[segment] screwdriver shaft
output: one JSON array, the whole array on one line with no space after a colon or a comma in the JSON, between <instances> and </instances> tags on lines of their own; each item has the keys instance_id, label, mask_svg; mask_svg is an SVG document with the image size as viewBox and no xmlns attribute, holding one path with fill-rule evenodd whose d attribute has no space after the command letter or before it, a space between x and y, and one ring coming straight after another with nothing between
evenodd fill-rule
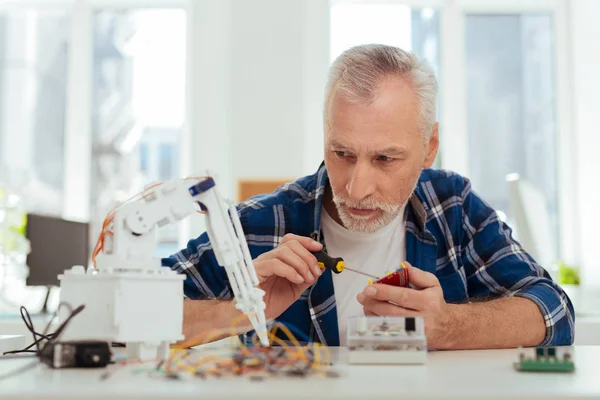
<instances>
[{"instance_id":1,"label":"screwdriver shaft","mask_svg":"<svg viewBox=\"0 0 600 400\"><path fill-rule=\"evenodd\" d=\"M361 271L356 270L346 267L343 268L346 270L348 270L353 272L356 273L372 278L377 280L380 279L379 277L365 273Z\"/></svg>"}]
</instances>

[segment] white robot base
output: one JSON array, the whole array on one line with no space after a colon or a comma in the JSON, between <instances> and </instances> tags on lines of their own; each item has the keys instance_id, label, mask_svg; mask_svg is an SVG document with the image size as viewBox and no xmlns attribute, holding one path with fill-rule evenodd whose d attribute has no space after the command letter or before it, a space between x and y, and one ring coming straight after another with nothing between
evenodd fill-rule
<instances>
[{"instance_id":1,"label":"white robot base","mask_svg":"<svg viewBox=\"0 0 600 400\"><path fill-rule=\"evenodd\" d=\"M128 358L145 360L154 359L165 359L169 353L169 345L183 339L182 331L184 298L182 281L185 277L167 268L149 269L138 271L131 270L119 271L108 269L99 271L91 268L87 272L80 266L67 271L58 277L61 282L61 301L74 307L84 304L85 308L77 317L72 319L60 337L60 341L103 340L113 343L126 343ZM63 321L69 316L69 311L62 307L59 315Z\"/></svg>"}]
</instances>

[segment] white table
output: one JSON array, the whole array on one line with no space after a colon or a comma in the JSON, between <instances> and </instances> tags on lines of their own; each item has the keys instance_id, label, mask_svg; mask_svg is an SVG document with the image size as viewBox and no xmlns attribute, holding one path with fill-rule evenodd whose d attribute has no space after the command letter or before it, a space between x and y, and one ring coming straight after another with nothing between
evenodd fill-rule
<instances>
[{"instance_id":1,"label":"white table","mask_svg":"<svg viewBox=\"0 0 600 400\"><path fill-rule=\"evenodd\" d=\"M0 382L0 398L7 400L41 399L48 400L83 399L215 399L275 399L279 400L328 398L335 399L437 399L475 399L479 400L512 398L525 399L569 399L600 398L600 346L581 346L574 349L576 372L569 374L522 373L515 371L512 364L518 358L518 349L505 350L430 352L428 364L415 366L359 366L343 364L347 354L347 349L331 348L335 361L339 362L335 368L342 374L339 378L329 378L318 376L304 379L300 378L270 379L259 382L254 382L242 377L204 380L167 381L158 379L152 379L145 374L134 375L132 371L140 366L124 367L104 382L98 378L106 370L52 370L44 366L38 366L21 375ZM8 371L31 362L30 360L0 360L0 375Z\"/></svg>"}]
</instances>

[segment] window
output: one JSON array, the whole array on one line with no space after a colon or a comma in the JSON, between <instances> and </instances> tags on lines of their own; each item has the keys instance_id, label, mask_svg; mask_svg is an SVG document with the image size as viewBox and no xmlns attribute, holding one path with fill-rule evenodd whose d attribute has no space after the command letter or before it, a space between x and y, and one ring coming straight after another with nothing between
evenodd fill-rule
<instances>
[{"instance_id":1,"label":"window","mask_svg":"<svg viewBox=\"0 0 600 400\"><path fill-rule=\"evenodd\" d=\"M411 8L401 5L377 4L348 4L341 3L332 5L331 14L331 62L346 49L356 45L370 43L378 43L397 46L406 49L411 49Z\"/></svg>"},{"instance_id":2,"label":"window","mask_svg":"<svg viewBox=\"0 0 600 400\"><path fill-rule=\"evenodd\" d=\"M159 172L160 180L163 181L171 178L174 176L175 150L175 144L161 144L159 148Z\"/></svg>"},{"instance_id":3,"label":"window","mask_svg":"<svg viewBox=\"0 0 600 400\"><path fill-rule=\"evenodd\" d=\"M526 248L546 267L561 256L561 247L568 238L561 237L559 206L560 189L557 178L558 155L557 138L557 111L557 96L557 62L555 43L557 10L551 4L546 8L540 6L520 5L518 1L511 1L510 8L523 11L509 13L500 11L505 2L478 4L467 2L443 2L440 9L414 8L399 1L363 2L334 0L331 7L330 62L350 46L368 43L383 43L410 50L431 63L438 78L439 88L437 107L441 144L435 166L454 170L470 178L474 190L494 208L507 218L518 240L530 235L544 240ZM525 217L515 208L507 176L518 176L531 195L541 200L546 211L538 213L537 222L533 222L531 213ZM531 232L527 225L537 227L537 232ZM439 23L444 11L444 25Z\"/></svg>"},{"instance_id":4,"label":"window","mask_svg":"<svg viewBox=\"0 0 600 400\"><path fill-rule=\"evenodd\" d=\"M149 169L149 147L147 143L140 143L139 149L140 167L140 172L144 174L147 174Z\"/></svg>"},{"instance_id":5,"label":"window","mask_svg":"<svg viewBox=\"0 0 600 400\"><path fill-rule=\"evenodd\" d=\"M64 143L67 59L69 48L69 33L70 15L63 11L27 9L17 9L0 13L0 164L3 168L0 178L23 194L28 210L60 216L62 208L64 161Z\"/></svg>"},{"instance_id":6,"label":"window","mask_svg":"<svg viewBox=\"0 0 600 400\"><path fill-rule=\"evenodd\" d=\"M95 224L99 225L107 211L116 203L124 200L141 190L150 183L168 180L179 176L179 165L177 152L185 118L186 41L186 11L182 9L135 9L114 11L97 11L94 16L94 53L93 118L92 137L94 143L91 202L93 206ZM177 249L177 227L159 229L158 247L162 255Z\"/></svg>"},{"instance_id":7,"label":"window","mask_svg":"<svg viewBox=\"0 0 600 400\"><path fill-rule=\"evenodd\" d=\"M548 262L554 261L559 243L556 161L555 81L552 18L549 14L473 15L467 14L466 19L467 113L470 175L475 189L495 208L507 214L510 220L516 218L515 213L511 210L506 175L516 173L546 199L552 242L542 253L552 253ZM534 235L538 237L546 233L538 232ZM547 255L540 254L545 260ZM517 239L520 233L516 230Z\"/></svg>"}]
</instances>

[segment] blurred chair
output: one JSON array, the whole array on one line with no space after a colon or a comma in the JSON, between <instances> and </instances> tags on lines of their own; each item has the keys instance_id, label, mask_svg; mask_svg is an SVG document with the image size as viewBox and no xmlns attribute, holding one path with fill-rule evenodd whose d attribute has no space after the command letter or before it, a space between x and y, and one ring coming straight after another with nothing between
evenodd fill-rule
<instances>
[{"instance_id":1,"label":"blurred chair","mask_svg":"<svg viewBox=\"0 0 600 400\"><path fill-rule=\"evenodd\" d=\"M280 186L291 181L295 180L291 178L281 178L277 179L242 179L238 180L237 202L241 202L246 200L253 196L260 194L267 194L272 192Z\"/></svg>"},{"instance_id":2,"label":"blurred chair","mask_svg":"<svg viewBox=\"0 0 600 400\"><path fill-rule=\"evenodd\" d=\"M509 200L510 208L515 230L514 236L536 261L546 269L550 268L552 264L556 262L557 252L552 240L552 225L548 210L546 198L543 193L517 174L513 173L506 176L509 192Z\"/></svg>"}]
</instances>

